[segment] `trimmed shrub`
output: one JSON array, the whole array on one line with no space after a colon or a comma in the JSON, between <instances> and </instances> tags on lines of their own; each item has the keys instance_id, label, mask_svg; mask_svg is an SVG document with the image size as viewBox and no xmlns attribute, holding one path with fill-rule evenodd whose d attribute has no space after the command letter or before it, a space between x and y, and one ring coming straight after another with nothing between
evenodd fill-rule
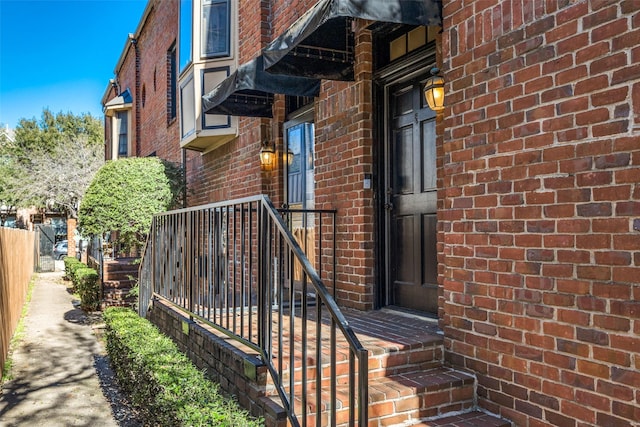
<instances>
[{"instance_id":1,"label":"trimmed shrub","mask_svg":"<svg viewBox=\"0 0 640 427\"><path fill-rule=\"evenodd\" d=\"M179 165L154 157L132 157L109 161L102 166L91 183L82 200L79 209L79 221L78 226L84 235L102 236L115 230L115 242L126 250L143 245L149 231L154 214L178 206L184 191L184 183L182 169Z\"/></svg>"},{"instance_id":2,"label":"trimmed shrub","mask_svg":"<svg viewBox=\"0 0 640 427\"><path fill-rule=\"evenodd\" d=\"M78 268L77 265L83 266L83 262L82 264L77 258L68 256L63 259L65 267L65 279L67 280L71 280L73 279L72 266L77 266L73 268Z\"/></svg>"},{"instance_id":3,"label":"trimmed shrub","mask_svg":"<svg viewBox=\"0 0 640 427\"><path fill-rule=\"evenodd\" d=\"M103 314L106 325L106 347L120 385L130 396L133 404L139 409L147 425L180 426L261 426L263 422L252 418L233 400L222 395L218 385L208 380L177 347L173 341L164 335L150 322L140 317L132 309L117 307L109 307Z\"/></svg>"},{"instance_id":4,"label":"trimmed shrub","mask_svg":"<svg viewBox=\"0 0 640 427\"><path fill-rule=\"evenodd\" d=\"M71 279L73 286L73 292L77 291L77 280L76 275L78 270L85 268L88 268L88 266L81 262L77 262L79 263L72 263L69 268L69 278Z\"/></svg>"},{"instance_id":5,"label":"trimmed shrub","mask_svg":"<svg viewBox=\"0 0 640 427\"><path fill-rule=\"evenodd\" d=\"M80 296L81 302L81 308L86 311L94 311L98 309L100 305L100 290L99 275L94 269L87 267L83 264L84 267L75 270L74 279L74 287Z\"/></svg>"}]
</instances>

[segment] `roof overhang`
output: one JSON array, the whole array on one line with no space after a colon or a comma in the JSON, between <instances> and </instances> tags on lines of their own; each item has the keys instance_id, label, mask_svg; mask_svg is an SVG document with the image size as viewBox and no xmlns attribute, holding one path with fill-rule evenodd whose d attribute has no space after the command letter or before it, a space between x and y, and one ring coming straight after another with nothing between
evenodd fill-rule
<instances>
[{"instance_id":1,"label":"roof overhang","mask_svg":"<svg viewBox=\"0 0 640 427\"><path fill-rule=\"evenodd\" d=\"M202 109L204 113L239 116L260 117L272 117L273 94L277 93L295 96L318 96L320 87L320 80L311 78L268 73L264 71L263 62L263 57L259 56L241 66L233 73L207 94L202 97Z\"/></svg>"},{"instance_id":2,"label":"roof overhang","mask_svg":"<svg viewBox=\"0 0 640 427\"><path fill-rule=\"evenodd\" d=\"M270 43L263 51L265 70L274 73L337 80L353 80L354 76L353 64L354 60L354 37L351 22L355 18L379 22L384 22L420 26L440 26L442 21L441 16L441 0L381 0L373 1L351 0L321 0L296 21L282 34Z\"/></svg>"},{"instance_id":3,"label":"roof overhang","mask_svg":"<svg viewBox=\"0 0 640 427\"><path fill-rule=\"evenodd\" d=\"M114 113L114 111L120 110L131 109L133 105L133 100L130 92L128 88L127 89L117 96L116 96L106 103L103 108L104 113L108 116L112 116Z\"/></svg>"}]
</instances>

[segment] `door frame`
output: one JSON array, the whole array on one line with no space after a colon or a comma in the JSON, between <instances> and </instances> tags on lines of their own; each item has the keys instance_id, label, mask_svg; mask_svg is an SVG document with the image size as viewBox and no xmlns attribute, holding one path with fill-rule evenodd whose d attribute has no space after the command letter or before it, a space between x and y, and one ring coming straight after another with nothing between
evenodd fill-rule
<instances>
[{"instance_id":1,"label":"door frame","mask_svg":"<svg viewBox=\"0 0 640 427\"><path fill-rule=\"evenodd\" d=\"M389 131L389 89L393 86L415 80L428 79L429 71L436 63L435 45L431 44L393 63L378 70L374 74L373 84L374 92L374 116L376 120L375 134L374 159L377 182L375 195L377 244L375 245L376 269L377 273L376 288L374 294L375 308L382 308L392 304L392 291L390 283L391 273L389 269L390 249L387 237L390 225L388 216L385 209L386 193L388 187L386 166Z\"/></svg>"}]
</instances>

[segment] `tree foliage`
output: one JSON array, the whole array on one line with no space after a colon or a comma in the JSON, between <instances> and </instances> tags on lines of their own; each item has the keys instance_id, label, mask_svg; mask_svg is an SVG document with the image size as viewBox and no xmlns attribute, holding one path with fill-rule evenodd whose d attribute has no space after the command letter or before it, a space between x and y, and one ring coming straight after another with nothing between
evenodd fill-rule
<instances>
[{"instance_id":1,"label":"tree foliage","mask_svg":"<svg viewBox=\"0 0 640 427\"><path fill-rule=\"evenodd\" d=\"M153 214L176 207L182 196L183 185L182 172L179 166L154 157L149 158L125 158L107 162L98 172L87 190L80 206L79 217L79 227L84 235L104 236L107 232L118 231L118 243L130 246L142 242L150 228Z\"/></svg>"},{"instance_id":2,"label":"tree foliage","mask_svg":"<svg viewBox=\"0 0 640 427\"><path fill-rule=\"evenodd\" d=\"M85 137L78 137L74 139L65 139L48 149L35 149L31 154L28 162L18 165L19 175L10 180L14 196L18 199L20 206L43 206L56 207L63 210L72 218L77 218L79 203L95 174L103 163L103 150L101 146L88 144Z\"/></svg>"},{"instance_id":3,"label":"tree foliage","mask_svg":"<svg viewBox=\"0 0 640 427\"><path fill-rule=\"evenodd\" d=\"M48 109L44 109L41 120L29 119L21 119L15 131L13 141L5 139L0 146L0 199L15 207L57 208L63 210L72 218L77 217L77 209L84 192L103 161L103 148L102 125L100 121L88 114L76 116L71 113L52 114Z\"/></svg>"},{"instance_id":4,"label":"tree foliage","mask_svg":"<svg viewBox=\"0 0 640 427\"><path fill-rule=\"evenodd\" d=\"M86 136L86 142L90 145L104 145L102 124L97 118L85 113L78 115L69 112L53 114L49 109L45 108L40 120L32 119L21 119L16 127L14 136L15 142L11 153L21 160L29 159L32 151L42 151L47 152L53 150L60 141L71 140Z\"/></svg>"}]
</instances>

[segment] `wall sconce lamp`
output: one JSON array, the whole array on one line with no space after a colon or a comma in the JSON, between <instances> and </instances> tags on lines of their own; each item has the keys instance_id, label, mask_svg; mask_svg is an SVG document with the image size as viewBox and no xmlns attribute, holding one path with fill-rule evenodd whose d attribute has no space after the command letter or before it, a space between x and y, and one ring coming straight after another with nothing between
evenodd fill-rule
<instances>
[{"instance_id":1,"label":"wall sconce lamp","mask_svg":"<svg viewBox=\"0 0 640 427\"><path fill-rule=\"evenodd\" d=\"M432 76L426 81L424 89L424 96L430 108L436 112L440 112L444 110L444 85L445 81L444 78L439 75L440 70L435 67L430 70Z\"/></svg>"},{"instance_id":2,"label":"wall sconce lamp","mask_svg":"<svg viewBox=\"0 0 640 427\"><path fill-rule=\"evenodd\" d=\"M268 140L262 142L262 147L259 153L260 162L263 167L270 167L272 164L275 157L275 151L274 146L270 144Z\"/></svg>"}]
</instances>

